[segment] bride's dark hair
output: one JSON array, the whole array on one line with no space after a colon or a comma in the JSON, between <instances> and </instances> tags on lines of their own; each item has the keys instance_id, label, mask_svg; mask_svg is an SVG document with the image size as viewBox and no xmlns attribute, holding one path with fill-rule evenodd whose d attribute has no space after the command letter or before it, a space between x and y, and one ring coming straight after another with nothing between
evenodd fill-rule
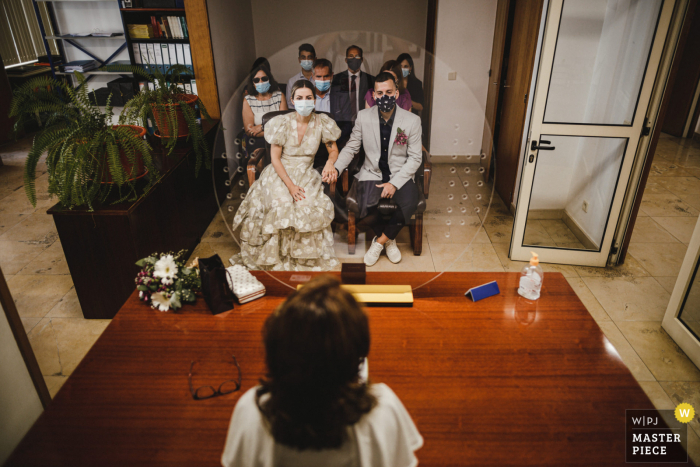
<instances>
[{"instance_id":1,"label":"bride's dark hair","mask_svg":"<svg viewBox=\"0 0 700 467\"><path fill-rule=\"evenodd\" d=\"M349 292L341 289L338 280L330 276L318 276L294 293L267 318L263 330L263 334L268 372L256 394L258 407L268 422L276 442L301 450L339 448L347 437L347 427L355 423L377 404L366 383L359 381L358 372L360 362L369 352L370 342L368 318Z\"/></svg>"}]
</instances>

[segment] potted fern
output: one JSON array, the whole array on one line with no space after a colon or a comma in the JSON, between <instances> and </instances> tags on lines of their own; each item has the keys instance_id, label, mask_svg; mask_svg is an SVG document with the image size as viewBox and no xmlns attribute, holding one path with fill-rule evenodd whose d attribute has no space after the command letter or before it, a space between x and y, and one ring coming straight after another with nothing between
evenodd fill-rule
<instances>
[{"instance_id":1,"label":"potted fern","mask_svg":"<svg viewBox=\"0 0 700 467\"><path fill-rule=\"evenodd\" d=\"M36 194L35 181L37 165L43 154L47 154L46 161L49 177L49 195L57 197L63 206L69 208L87 205L90 211L116 193L115 202L138 199L137 181L146 178L146 191L158 177L152 162L151 149L143 137L146 131L143 127L128 125L112 125L113 109L108 100L104 113L91 102L85 79L78 71L74 73L81 85L75 90L66 82L42 76L29 81L14 91L9 116L15 118L15 134L21 132L28 121L46 115L46 122L42 131L35 136L25 164L25 191L32 204L36 207Z\"/></svg>"},{"instance_id":2,"label":"potted fern","mask_svg":"<svg viewBox=\"0 0 700 467\"><path fill-rule=\"evenodd\" d=\"M152 118L158 129L158 136L170 154L174 150L179 138L183 138L187 141L191 141L196 158L195 169L195 176L197 176L203 160L206 168L210 168L209 153L208 145L201 128L197 121L195 106L199 108L201 115L209 121L211 120L204 104L198 96L185 93L181 83L181 75L189 73L188 68L183 65L173 65L163 74L156 67L152 67L154 72L151 76L140 66L107 65L104 70L120 72L128 71L154 84L154 89L146 87L125 104L120 120L120 124L131 124L144 125L148 118Z\"/></svg>"}]
</instances>

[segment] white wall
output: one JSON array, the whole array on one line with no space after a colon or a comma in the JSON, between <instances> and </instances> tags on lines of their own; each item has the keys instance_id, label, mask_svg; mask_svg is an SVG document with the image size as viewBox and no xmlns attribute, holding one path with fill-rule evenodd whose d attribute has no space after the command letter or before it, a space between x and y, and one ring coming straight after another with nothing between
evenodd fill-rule
<instances>
[{"instance_id":1,"label":"white wall","mask_svg":"<svg viewBox=\"0 0 700 467\"><path fill-rule=\"evenodd\" d=\"M43 408L7 319L4 310L0 309L0 466L4 463L11 453L43 411Z\"/></svg>"},{"instance_id":2,"label":"white wall","mask_svg":"<svg viewBox=\"0 0 700 467\"><path fill-rule=\"evenodd\" d=\"M294 2L277 2L273 5L267 0L251 0L254 20L256 54L269 58L273 74L278 81L285 82L299 71L297 46L304 42L313 44L319 58L327 58L333 62L336 69L343 69L345 50L349 45L356 44L363 48L365 54L366 70L374 75L386 60L394 59L402 52L410 52L416 62L418 77L422 79L422 50L425 44L428 0L382 0L381 9L377 8L378 2L371 0L355 0L348 2L330 2L326 0L298 0Z\"/></svg>"},{"instance_id":3,"label":"white wall","mask_svg":"<svg viewBox=\"0 0 700 467\"><path fill-rule=\"evenodd\" d=\"M489 80L488 73L490 65L497 4L497 0L441 0L438 4L435 72L432 114L431 151L432 156L469 155L476 155L480 153ZM449 72L457 72L457 80L448 80Z\"/></svg>"},{"instance_id":4,"label":"white wall","mask_svg":"<svg viewBox=\"0 0 700 467\"><path fill-rule=\"evenodd\" d=\"M58 32L63 33L98 32L123 32L123 27L117 1L107 2L53 2ZM108 57L125 41L124 37L111 39L85 38L74 40L95 55L104 60ZM67 60L91 60L92 58L71 45L64 43L64 48ZM113 76L94 76L88 84L90 89L105 87L107 82L120 77L118 75ZM125 47L113 60L129 60L128 51Z\"/></svg>"}]
</instances>

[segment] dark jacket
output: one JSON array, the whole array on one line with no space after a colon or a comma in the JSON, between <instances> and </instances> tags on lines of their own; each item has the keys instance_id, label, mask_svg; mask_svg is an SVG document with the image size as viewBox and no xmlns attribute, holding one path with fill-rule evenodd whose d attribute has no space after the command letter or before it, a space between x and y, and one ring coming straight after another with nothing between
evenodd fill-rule
<instances>
[{"instance_id":1,"label":"dark jacket","mask_svg":"<svg viewBox=\"0 0 700 467\"><path fill-rule=\"evenodd\" d=\"M359 107L358 111L364 109L364 97L368 89L373 89L374 85L375 77L362 71L360 73L360 80L357 91L359 98ZM348 73L347 69L334 75L332 85L337 88L340 94L345 94L348 98L348 103L349 101L350 85ZM341 121L351 121L351 114L343 115ZM350 107L348 107L348 111L350 111Z\"/></svg>"}]
</instances>

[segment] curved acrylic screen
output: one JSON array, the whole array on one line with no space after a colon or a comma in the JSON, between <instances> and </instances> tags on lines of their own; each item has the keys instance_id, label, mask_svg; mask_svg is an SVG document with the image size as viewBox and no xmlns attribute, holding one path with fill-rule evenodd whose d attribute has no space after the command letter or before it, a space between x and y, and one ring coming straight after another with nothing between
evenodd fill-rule
<instances>
[{"instance_id":1,"label":"curved acrylic screen","mask_svg":"<svg viewBox=\"0 0 700 467\"><path fill-rule=\"evenodd\" d=\"M393 263L385 250L367 272L427 272L411 286L418 288L437 278L443 271L502 270L500 263L491 268L483 262L483 249L492 243L484 228L494 194L494 180L486 180L486 159L480 152L484 118L485 89L479 98L459 76L454 80L434 79L430 141L431 153L425 148L427 119L421 112L395 112L389 147L391 177L401 169L404 160L418 166L411 180L405 182L392 202L379 199L367 173L378 173L381 131L377 107L362 116L364 138L376 138L358 151L351 151L354 125L340 109L349 102L350 90L345 56L347 47L355 43L364 49L363 71L377 76L384 62L406 51L413 58L416 77L422 81L426 59L432 61L436 76L446 76L454 69L420 47L380 33L352 31L309 38L268 57L270 73L287 96L289 78L300 72L297 48L303 42L315 45L317 58L327 58L332 64L335 80L327 100L333 119L315 113L300 145L296 129L296 111L266 123L262 137L253 137L244 131L243 113L248 77L233 94L222 114L222 124L217 134L213 158L225 158L228 191L225 199L218 199L220 216L216 241L226 243L224 262L243 264L251 269L274 271L292 270L300 273L286 284L293 288L304 279L304 271L340 271L342 263L361 263L377 232L390 232L401 255L401 262ZM333 186L322 183L323 160L324 140L335 132L333 120L338 124L341 158L350 159L349 169ZM293 182L305 189L304 200L295 202L276 169L266 148L264 134L271 138L274 133L276 142L284 141L280 162ZM509 237L512 221L504 221L502 225L494 225L494 236ZM258 113L277 108L274 96L270 103L252 98ZM355 96L364 110L366 95ZM509 215L502 202L496 208ZM496 163L495 154L491 161L492 174Z\"/></svg>"}]
</instances>

